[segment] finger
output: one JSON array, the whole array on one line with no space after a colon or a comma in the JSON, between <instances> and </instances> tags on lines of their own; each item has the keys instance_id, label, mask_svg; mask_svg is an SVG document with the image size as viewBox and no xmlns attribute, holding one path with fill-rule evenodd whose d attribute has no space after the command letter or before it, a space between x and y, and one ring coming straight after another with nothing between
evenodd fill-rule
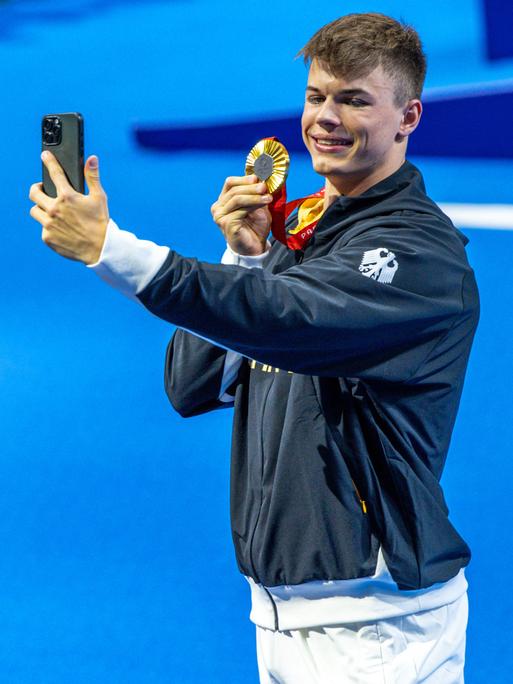
<instances>
[{"instance_id":1,"label":"finger","mask_svg":"<svg viewBox=\"0 0 513 684\"><path fill-rule=\"evenodd\" d=\"M46 211L49 211L52 207L55 200L42 191L42 183L35 183L30 187L29 197L33 202Z\"/></svg>"},{"instance_id":2,"label":"finger","mask_svg":"<svg viewBox=\"0 0 513 684\"><path fill-rule=\"evenodd\" d=\"M220 209L223 214L230 214L236 211L242 210L248 213L255 209L267 206L272 202L272 195L236 195L220 205Z\"/></svg>"},{"instance_id":3,"label":"finger","mask_svg":"<svg viewBox=\"0 0 513 684\"><path fill-rule=\"evenodd\" d=\"M253 174L244 176L230 177L226 178L225 182L222 189L221 194L236 186L245 185L249 185L257 183L259 180L257 176Z\"/></svg>"},{"instance_id":4,"label":"finger","mask_svg":"<svg viewBox=\"0 0 513 684\"><path fill-rule=\"evenodd\" d=\"M73 191L72 187L69 183L63 170L59 163L53 154L46 150L41 155L42 160L45 165L56 188L58 195L67 191Z\"/></svg>"},{"instance_id":5,"label":"finger","mask_svg":"<svg viewBox=\"0 0 513 684\"><path fill-rule=\"evenodd\" d=\"M233 187L220 195L218 201L222 206L235 197L245 197L243 196L261 197L269 193L267 186L265 183L260 182L252 185L238 185Z\"/></svg>"},{"instance_id":6,"label":"finger","mask_svg":"<svg viewBox=\"0 0 513 684\"><path fill-rule=\"evenodd\" d=\"M98 156L93 155L88 158L85 165L85 177L90 194L95 195L105 195L104 191L100 181L99 164Z\"/></svg>"},{"instance_id":7,"label":"finger","mask_svg":"<svg viewBox=\"0 0 513 684\"><path fill-rule=\"evenodd\" d=\"M265 206L261 203L257 205L247 205L242 207L238 206L232 206L227 209L224 207L217 207L212 213L214 221L218 224L227 220L230 222L247 218L251 213Z\"/></svg>"},{"instance_id":8,"label":"finger","mask_svg":"<svg viewBox=\"0 0 513 684\"><path fill-rule=\"evenodd\" d=\"M46 212L36 205L34 205L30 210L30 215L38 222L43 226L47 224L50 218Z\"/></svg>"},{"instance_id":9,"label":"finger","mask_svg":"<svg viewBox=\"0 0 513 684\"><path fill-rule=\"evenodd\" d=\"M235 226L236 226L235 230L238 231L240 228L239 223L247 218L249 211L240 210L234 212L229 215L221 214L214 214L213 218L215 222L224 234Z\"/></svg>"},{"instance_id":10,"label":"finger","mask_svg":"<svg viewBox=\"0 0 513 684\"><path fill-rule=\"evenodd\" d=\"M225 195L248 194L263 194L268 192L267 183L259 181L257 183L249 184L238 184L234 185L226 190L223 194Z\"/></svg>"}]
</instances>

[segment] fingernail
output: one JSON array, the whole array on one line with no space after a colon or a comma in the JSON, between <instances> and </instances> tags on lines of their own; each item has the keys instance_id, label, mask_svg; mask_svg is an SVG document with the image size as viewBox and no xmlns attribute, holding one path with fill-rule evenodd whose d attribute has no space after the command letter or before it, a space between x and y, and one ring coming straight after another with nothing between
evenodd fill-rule
<instances>
[{"instance_id":1,"label":"fingernail","mask_svg":"<svg viewBox=\"0 0 513 684\"><path fill-rule=\"evenodd\" d=\"M47 151L43 151L41 154L41 159L44 160L48 158L48 153Z\"/></svg>"},{"instance_id":2,"label":"fingernail","mask_svg":"<svg viewBox=\"0 0 513 684\"><path fill-rule=\"evenodd\" d=\"M89 168L94 169L96 169L98 166L98 158L95 156L94 156L90 158L89 163Z\"/></svg>"}]
</instances>

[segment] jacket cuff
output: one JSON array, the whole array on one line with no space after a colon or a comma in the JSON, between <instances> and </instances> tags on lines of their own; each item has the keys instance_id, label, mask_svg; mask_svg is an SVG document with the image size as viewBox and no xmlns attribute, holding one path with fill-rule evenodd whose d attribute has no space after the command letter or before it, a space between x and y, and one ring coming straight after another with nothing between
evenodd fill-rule
<instances>
[{"instance_id":1,"label":"jacket cuff","mask_svg":"<svg viewBox=\"0 0 513 684\"><path fill-rule=\"evenodd\" d=\"M86 266L97 274L104 281L130 298L136 299L136 295L148 285L163 265L169 253L169 248L158 245L150 241L138 239L133 233L119 229L115 222L110 220L107 229L105 241L98 262Z\"/></svg>"},{"instance_id":2,"label":"jacket cuff","mask_svg":"<svg viewBox=\"0 0 513 684\"><path fill-rule=\"evenodd\" d=\"M225 265L237 265L248 268L262 267L264 259L266 258L271 247L271 245L268 241L266 244L266 251L262 254L253 256L245 255L240 255L235 252L227 245L226 249L220 262Z\"/></svg>"}]
</instances>

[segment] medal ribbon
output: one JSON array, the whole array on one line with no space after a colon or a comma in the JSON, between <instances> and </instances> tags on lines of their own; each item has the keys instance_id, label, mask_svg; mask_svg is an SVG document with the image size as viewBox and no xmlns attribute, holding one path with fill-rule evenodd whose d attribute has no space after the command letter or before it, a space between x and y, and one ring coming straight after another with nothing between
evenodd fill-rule
<instances>
[{"instance_id":1,"label":"medal ribbon","mask_svg":"<svg viewBox=\"0 0 513 684\"><path fill-rule=\"evenodd\" d=\"M318 202L315 202L309 207L310 211L306 210L303 217L299 217L299 222L298 227L294 229L288 234L285 229L285 222L295 209L313 198L320 200L324 198L324 188L310 195L288 202L287 203L286 186L284 183L273 195L273 200L269 207L272 220L271 230L274 237L292 250L299 250L303 249L313 234L320 218L323 212L318 207Z\"/></svg>"},{"instance_id":2,"label":"medal ribbon","mask_svg":"<svg viewBox=\"0 0 513 684\"><path fill-rule=\"evenodd\" d=\"M285 229L285 224L287 219L292 213L297 208L305 202L313 198L324 198L324 188L310 195L288 202L287 201L286 183L282 183L284 184L272 194L273 199L269 207L272 220L271 229L273 236L279 241L290 249L295 250L299 250L303 249L313 234L317 224L322 214L322 211L316 202L312 203L304 213L300 211L299 222L298 226L288 234ZM277 137L270 137L265 139L278 141Z\"/></svg>"}]
</instances>

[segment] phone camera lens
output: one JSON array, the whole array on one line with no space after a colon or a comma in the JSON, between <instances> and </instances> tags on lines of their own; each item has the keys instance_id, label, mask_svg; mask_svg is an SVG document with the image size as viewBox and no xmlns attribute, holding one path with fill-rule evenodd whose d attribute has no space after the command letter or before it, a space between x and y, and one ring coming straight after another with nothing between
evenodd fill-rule
<instances>
[{"instance_id":1,"label":"phone camera lens","mask_svg":"<svg viewBox=\"0 0 513 684\"><path fill-rule=\"evenodd\" d=\"M52 144L54 141L54 136L52 132L50 131L46 131L44 135L44 139L45 143L50 144Z\"/></svg>"}]
</instances>

